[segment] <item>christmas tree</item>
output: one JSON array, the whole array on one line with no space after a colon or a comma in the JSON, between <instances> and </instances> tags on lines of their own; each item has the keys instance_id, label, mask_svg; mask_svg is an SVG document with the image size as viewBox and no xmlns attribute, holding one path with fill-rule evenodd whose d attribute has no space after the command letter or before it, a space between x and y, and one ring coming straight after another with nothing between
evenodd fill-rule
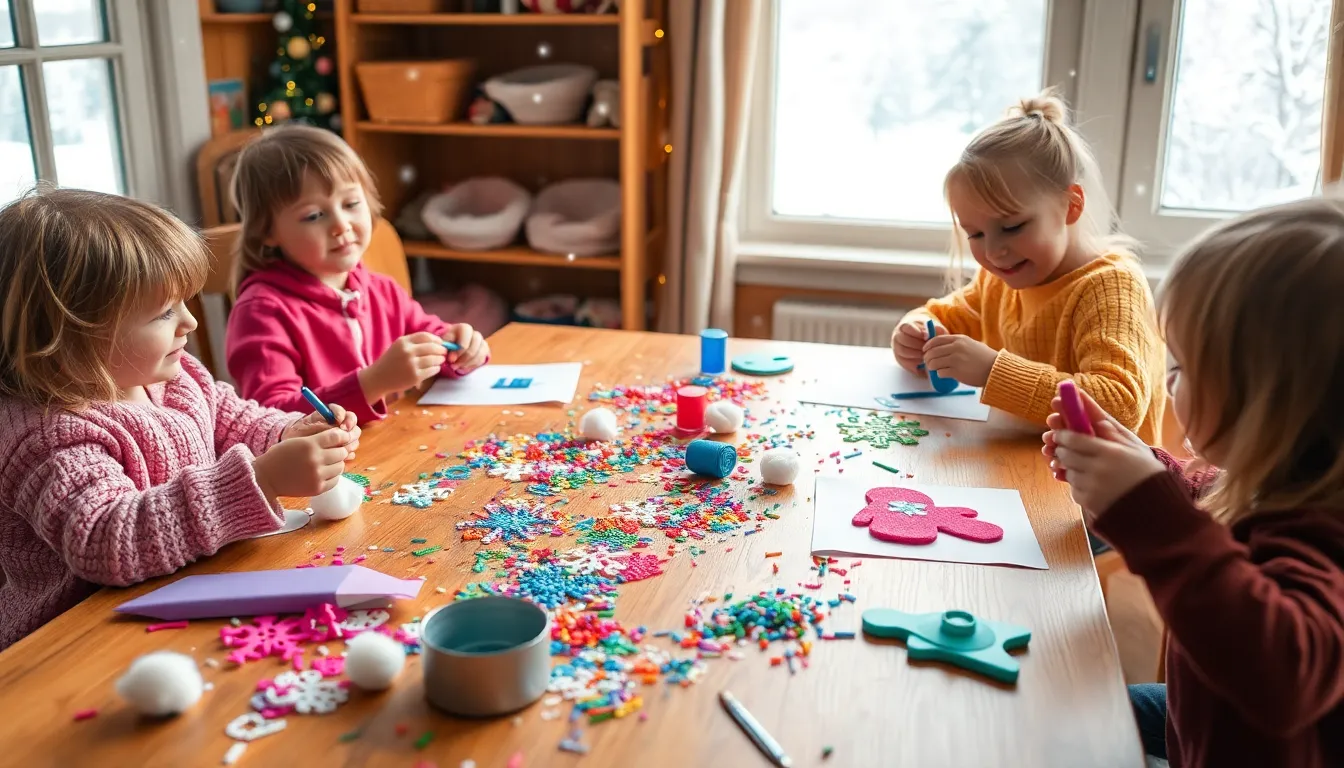
<instances>
[{"instance_id":1,"label":"christmas tree","mask_svg":"<svg viewBox=\"0 0 1344 768\"><path fill-rule=\"evenodd\" d=\"M254 123L261 127L296 121L340 131L340 117L337 111L335 64L331 56L322 52L329 41L318 31L315 16L316 4L311 0L281 0L280 7L271 21L278 34L276 60L269 66L269 83L261 92Z\"/></svg>"}]
</instances>

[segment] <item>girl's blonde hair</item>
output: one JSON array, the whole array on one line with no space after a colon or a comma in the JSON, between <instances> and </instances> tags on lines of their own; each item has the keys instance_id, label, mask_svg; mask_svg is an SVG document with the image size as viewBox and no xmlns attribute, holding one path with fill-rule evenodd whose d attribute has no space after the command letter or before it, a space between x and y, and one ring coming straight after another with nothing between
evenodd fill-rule
<instances>
[{"instance_id":1,"label":"girl's blonde hair","mask_svg":"<svg viewBox=\"0 0 1344 768\"><path fill-rule=\"evenodd\" d=\"M1204 504L1216 518L1232 523L1250 514L1308 507L1344 507L1344 309L1344 201L1340 197L1310 199L1256 211L1220 223L1184 249L1159 294L1159 316L1166 336L1181 355L1183 386L1189 386L1193 405L1187 426L1209 435L1208 444L1217 446L1223 473Z\"/></svg>"},{"instance_id":2,"label":"girl's blonde hair","mask_svg":"<svg viewBox=\"0 0 1344 768\"><path fill-rule=\"evenodd\" d=\"M1115 214L1101 182L1099 167L1087 143L1069 123L1068 108L1055 89L1049 88L1009 109L1005 117L977 134L962 152L958 161L946 174L944 186L945 199L954 180L963 182L1000 216L1013 216L1024 208L1023 192L1065 192L1076 183L1083 188L1085 199L1082 215L1074 226L1081 247L1092 253L1123 252L1133 254L1137 244L1133 239L1115 231ZM1031 190L1013 190L1005 179L1005 169L1014 169L1035 181ZM964 233L953 232L954 279L960 279Z\"/></svg>"},{"instance_id":3,"label":"girl's blonde hair","mask_svg":"<svg viewBox=\"0 0 1344 768\"><path fill-rule=\"evenodd\" d=\"M72 189L35 190L0 210L0 286L5 300L0 315L0 394L45 407L76 409L94 401L114 401L119 391L108 369L109 353L123 324L139 313L198 294L210 270L210 253L199 235L167 211L150 204L119 196Z\"/></svg>"},{"instance_id":4,"label":"girl's blonde hair","mask_svg":"<svg viewBox=\"0 0 1344 768\"><path fill-rule=\"evenodd\" d=\"M278 212L296 201L301 196L306 174L311 174L330 191L340 184L357 183L363 187L370 213L375 221L382 211L372 177L361 158L340 138L329 131L305 125L289 125L267 130L260 138L246 145L238 157L231 188L232 197L241 217L241 229L233 276L234 293L248 274L257 271L282 258L278 250L264 246Z\"/></svg>"}]
</instances>

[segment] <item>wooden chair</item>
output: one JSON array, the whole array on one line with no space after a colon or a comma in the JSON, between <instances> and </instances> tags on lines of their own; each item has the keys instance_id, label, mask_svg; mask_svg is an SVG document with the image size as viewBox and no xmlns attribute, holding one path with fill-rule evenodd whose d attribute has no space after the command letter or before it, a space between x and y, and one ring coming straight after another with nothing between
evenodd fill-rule
<instances>
[{"instance_id":1,"label":"wooden chair","mask_svg":"<svg viewBox=\"0 0 1344 768\"><path fill-rule=\"evenodd\" d=\"M246 144L261 135L260 129L247 129L227 133L209 139L198 152L196 160L198 193L203 226L209 228L238 222L239 218L229 192L233 174L239 153Z\"/></svg>"},{"instance_id":2,"label":"wooden chair","mask_svg":"<svg viewBox=\"0 0 1344 768\"><path fill-rule=\"evenodd\" d=\"M187 306L199 323L196 333L197 356L216 378L229 380L224 357L225 323L233 302L231 283L240 228L237 223L207 229L202 232L213 258L212 268L200 293L188 300ZM409 293L411 289L409 269L401 239L390 222L381 219L375 224L369 246L361 260L369 270L389 277ZM211 312L209 308L219 306L221 301L223 310Z\"/></svg>"}]
</instances>

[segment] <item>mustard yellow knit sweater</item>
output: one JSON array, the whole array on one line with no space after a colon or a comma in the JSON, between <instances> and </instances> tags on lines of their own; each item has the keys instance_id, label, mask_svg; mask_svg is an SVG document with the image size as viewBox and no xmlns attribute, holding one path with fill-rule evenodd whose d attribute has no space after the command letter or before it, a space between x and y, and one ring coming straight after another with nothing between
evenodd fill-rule
<instances>
[{"instance_id":1,"label":"mustard yellow knit sweater","mask_svg":"<svg viewBox=\"0 0 1344 768\"><path fill-rule=\"evenodd\" d=\"M1151 445L1158 444L1165 405L1165 349L1157 333L1153 298L1137 260L1129 255L1107 254L1045 285L1017 291L982 269L966 287L911 312L910 316L937 318L951 333L969 336L999 351L981 398L986 405L1044 424L1059 382L1071 378L1109 413Z\"/></svg>"}]
</instances>

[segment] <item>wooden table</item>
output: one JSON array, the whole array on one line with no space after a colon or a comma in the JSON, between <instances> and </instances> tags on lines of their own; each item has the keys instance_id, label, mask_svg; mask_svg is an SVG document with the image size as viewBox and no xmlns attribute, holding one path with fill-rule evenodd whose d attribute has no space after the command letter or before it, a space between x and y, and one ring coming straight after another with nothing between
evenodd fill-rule
<instances>
[{"instance_id":1,"label":"wooden table","mask_svg":"<svg viewBox=\"0 0 1344 768\"><path fill-rule=\"evenodd\" d=\"M888 606L921 613L957 607L1033 629L1016 688L999 685L940 664L910 662L901 644L861 640L816 643L810 668L792 676L750 648L745 660L712 659L699 684L686 689L663 685L643 691L648 716L584 727L587 758L557 752L566 721L543 722L536 705L513 720L464 721L433 712L424 701L418 656L412 658L395 688L380 696L354 691L350 702L331 715L290 716L287 731L252 742L238 765L353 765L414 766L420 759L451 768L470 758L481 768L497 768L521 750L528 766L765 766L766 761L718 706L716 693L726 686L782 742L797 766L820 766L823 746L835 747L827 766L1142 766L1141 752L1082 522L1064 487L1050 479L1033 436L986 424L922 417L931 434L918 446L865 452L864 461L845 462L846 475L888 480L893 477L865 461L880 455L927 483L1018 488L1050 567L1048 571L869 558L851 573L858 608ZM230 745L223 726L244 711L257 680L283 670L279 660L202 669L213 688L185 715L165 723L143 722L114 696L113 683L135 657L151 650L170 649L223 661L217 621L193 622L188 629L146 634L143 621L116 617L113 606L168 582L170 577L125 590L105 589L0 655L0 764L31 766L216 766ZM366 564L399 576L417 572L429 577L419 599L397 605L393 621L406 621L451 598L452 591L482 575L470 573L476 542L462 542L453 525L500 490L505 481L474 476L448 501L422 511L373 502L349 520L233 545L177 575L290 567L343 544L353 554L373 544L396 547L397 553L371 552ZM839 448L834 416L805 405L793 419L816 428L816 440L797 444L805 468L797 485L771 499L784 504L782 519L730 545L705 542L696 568L684 551L665 566L665 576L623 586L616 616L629 626L678 628L691 597L732 591L738 596L810 579L811 489L815 457ZM564 427L571 406L433 407L430 415L406 401L391 418L367 429L355 467L376 481L405 481L445 463L434 452L456 453L465 441L497 430L506 434ZM654 383L698 370L697 338L514 325L492 337L495 362L585 361L577 405L594 385ZM791 343L798 371L771 384L771 396L794 408L791 396L806 378L843 374L848 348ZM602 515L614 501L648 495L662 486L639 484L572 492L570 510ZM432 566L409 554L413 536L446 545ZM730 353L779 344L733 340ZM76 724L72 712L97 707L99 716ZM420 752L412 744L427 729L435 735ZM360 739L340 743L337 736L358 729Z\"/></svg>"}]
</instances>

